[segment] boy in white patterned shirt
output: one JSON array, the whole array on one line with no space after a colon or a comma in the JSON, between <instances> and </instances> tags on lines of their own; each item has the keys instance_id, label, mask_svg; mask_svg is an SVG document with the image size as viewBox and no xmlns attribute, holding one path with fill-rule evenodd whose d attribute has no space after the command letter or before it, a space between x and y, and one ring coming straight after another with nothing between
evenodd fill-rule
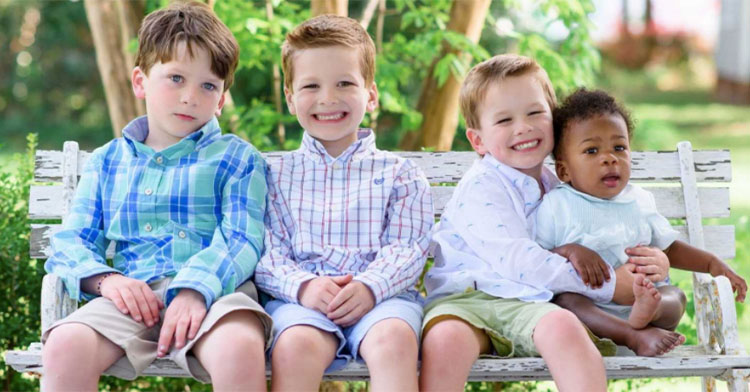
<instances>
[{"instance_id":1,"label":"boy in white patterned shirt","mask_svg":"<svg viewBox=\"0 0 750 392\"><path fill-rule=\"evenodd\" d=\"M417 390L417 357L423 307L414 286L424 265L433 219L433 211L428 182L415 164L394 154L376 149L373 131L358 128L366 112L377 107L377 90L374 80L375 45L365 30L354 19L325 15L308 20L289 33L282 49L287 104L305 130L301 147L269 165L266 251L256 270L256 283L275 298L266 307L276 327L271 353L273 390L316 390L326 369L333 370L361 355L370 370L372 390Z\"/></svg>"}]
</instances>

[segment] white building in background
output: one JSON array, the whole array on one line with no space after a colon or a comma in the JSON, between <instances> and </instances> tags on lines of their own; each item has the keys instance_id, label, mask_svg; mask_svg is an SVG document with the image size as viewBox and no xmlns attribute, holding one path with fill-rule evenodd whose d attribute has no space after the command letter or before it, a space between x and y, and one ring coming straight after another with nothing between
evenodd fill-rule
<instances>
[{"instance_id":1,"label":"white building in background","mask_svg":"<svg viewBox=\"0 0 750 392\"><path fill-rule=\"evenodd\" d=\"M741 104L750 104L750 0L722 0L721 19L718 41L715 58L718 76L716 90L717 97L723 101Z\"/></svg>"}]
</instances>

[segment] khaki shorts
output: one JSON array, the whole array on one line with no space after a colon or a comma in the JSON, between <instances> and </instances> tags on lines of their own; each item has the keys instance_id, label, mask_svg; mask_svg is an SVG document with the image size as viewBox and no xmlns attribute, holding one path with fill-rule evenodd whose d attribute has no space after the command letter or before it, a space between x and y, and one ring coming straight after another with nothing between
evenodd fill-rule
<instances>
[{"instance_id":1,"label":"khaki shorts","mask_svg":"<svg viewBox=\"0 0 750 392\"><path fill-rule=\"evenodd\" d=\"M63 319L54 324L42 334L42 342L46 341L52 329L60 325L70 323L81 323L91 328L124 350L126 354L106 370L105 374L131 380L137 378L156 358L161 323L149 328L142 322L137 322L128 315L122 314L108 298L98 297ZM204 383L211 383L210 377L208 373L190 351L196 342L214 326L221 318L234 311L247 310L253 311L263 324L267 350L272 340L272 322L270 317L257 302L257 291L252 281L248 281L237 288L236 292L219 298L210 307L195 338L188 341L182 349L176 349L173 344L168 357L184 370L188 371L193 378ZM150 286L157 296L163 300L168 286L173 278L167 278L150 283ZM160 312L160 320L163 320L165 309Z\"/></svg>"},{"instance_id":2,"label":"khaki shorts","mask_svg":"<svg viewBox=\"0 0 750 392\"><path fill-rule=\"evenodd\" d=\"M525 302L518 299L508 299L495 297L480 291L470 289L463 293L455 294L432 301L425 308L422 337L429 329L446 317L456 317L485 332L490 339L495 352L490 357L540 357L533 340L533 332L539 320L547 314L561 308L553 303L545 302ZM594 335L586 328L589 335L597 348L603 356L613 356L616 352L616 346L610 339L600 339Z\"/></svg>"}]
</instances>

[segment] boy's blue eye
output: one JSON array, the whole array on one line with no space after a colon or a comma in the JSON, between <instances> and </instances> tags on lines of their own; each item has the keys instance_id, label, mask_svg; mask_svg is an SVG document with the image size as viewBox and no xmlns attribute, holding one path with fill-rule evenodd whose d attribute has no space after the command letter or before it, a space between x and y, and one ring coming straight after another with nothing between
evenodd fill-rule
<instances>
[{"instance_id":1,"label":"boy's blue eye","mask_svg":"<svg viewBox=\"0 0 750 392\"><path fill-rule=\"evenodd\" d=\"M170 78L172 82L178 83L182 82L184 78L180 75L171 75Z\"/></svg>"},{"instance_id":2,"label":"boy's blue eye","mask_svg":"<svg viewBox=\"0 0 750 392\"><path fill-rule=\"evenodd\" d=\"M316 84L307 84L302 87L302 89L311 89L316 88L319 86Z\"/></svg>"},{"instance_id":3,"label":"boy's blue eye","mask_svg":"<svg viewBox=\"0 0 750 392\"><path fill-rule=\"evenodd\" d=\"M214 84L208 83L203 83L203 88L207 90L212 91L216 89L216 86Z\"/></svg>"},{"instance_id":4,"label":"boy's blue eye","mask_svg":"<svg viewBox=\"0 0 750 392\"><path fill-rule=\"evenodd\" d=\"M342 81L338 83L339 87L344 87L353 86L354 84L354 83L347 81Z\"/></svg>"}]
</instances>

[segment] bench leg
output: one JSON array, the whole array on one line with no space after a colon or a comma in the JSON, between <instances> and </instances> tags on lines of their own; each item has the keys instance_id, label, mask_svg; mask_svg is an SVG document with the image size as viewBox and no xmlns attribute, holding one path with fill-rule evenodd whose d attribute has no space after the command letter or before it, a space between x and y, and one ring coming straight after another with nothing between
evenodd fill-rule
<instances>
[{"instance_id":1,"label":"bench leg","mask_svg":"<svg viewBox=\"0 0 750 392\"><path fill-rule=\"evenodd\" d=\"M750 380L750 369L733 369L728 372L727 377L727 387L730 392L748 392L748 383Z\"/></svg>"}]
</instances>

